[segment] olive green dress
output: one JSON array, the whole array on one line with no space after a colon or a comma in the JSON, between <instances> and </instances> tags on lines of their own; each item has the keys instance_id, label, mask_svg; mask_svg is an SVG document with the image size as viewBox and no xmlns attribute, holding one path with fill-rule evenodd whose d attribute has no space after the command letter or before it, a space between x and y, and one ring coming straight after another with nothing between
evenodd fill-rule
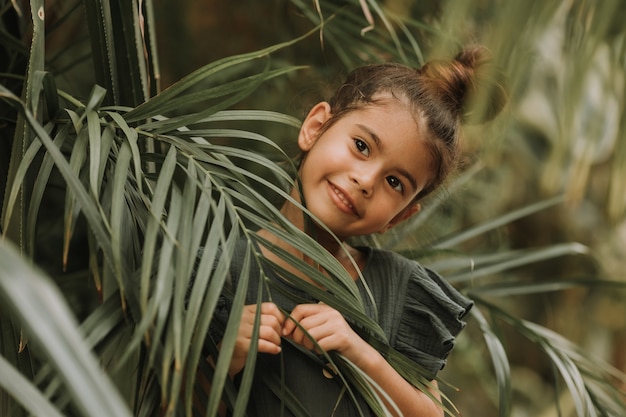
<instances>
[{"instance_id":1,"label":"olive green dress","mask_svg":"<svg viewBox=\"0 0 626 417\"><path fill-rule=\"evenodd\" d=\"M362 298L366 313L377 320L390 346L421 366L426 377L432 380L446 363L446 358L453 347L455 338L465 325L463 319L472 306L472 302L461 294L439 275L416 262L389 251L364 247L358 249L364 252L367 260L362 275L369 288L369 294L360 278L356 283ZM284 338L280 355L259 354L249 404L249 415L258 417L275 416L293 416L288 402L280 399L294 397L298 408L313 417L340 416L374 416L367 403L352 386L346 389L345 384L327 365L324 359L295 345ZM297 303L318 303L316 299L275 275L269 274L271 300L284 310L291 311ZM232 287L236 286L248 242L243 241L237 246L231 267ZM260 270L252 268L248 287L247 304L256 303ZM231 304L229 297L222 296L213 322L224 325L228 317ZM217 343L221 338L221 331L214 327L209 334ZM270 300L268 294L263 294L264 301Z\"/></svg>"}]
</instances>

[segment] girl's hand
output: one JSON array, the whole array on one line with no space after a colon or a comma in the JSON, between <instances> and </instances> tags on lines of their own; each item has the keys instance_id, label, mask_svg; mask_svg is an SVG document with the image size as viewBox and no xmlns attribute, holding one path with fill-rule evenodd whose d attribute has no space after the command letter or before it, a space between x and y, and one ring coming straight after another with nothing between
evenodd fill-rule
<instances>
[{"instance_id":1,"label":"girl's hand","mask_svg":"<svg viewBox=\"0 0 626 417\"><path fill-rule=\"evenodd\" d=\"M283 326L283 336L290 337L296 343L310 350L317 350L311 338L325 351L336 351L352 362L377 383L377 389L388 395L404 416L444 417L443 410L427 396L407 382L385 359L382 355L360 337L350 326L338 311L325 304L302 304L295 307L290 316ZM381 400L386 403L393 416L397 414L384 395ZM440 396L434 381L432 395L440 401Z\"/></svg>"},{"instance_id":2,"label":"girl's hand","mask_svg":"<svg viewBox=\"0 0 626 417\"><path fill-rule=\"evenodd\" d=\"M312 338L316 341L320 348L326 351L337 351L353 362L357 362L361 350L367 343L359 337L337 310L325 304L302 304L295 307L289 319L285 321L282 332L282 336L289 337L296 343L310 350L317 350Z\"/></svg>"},{"instance_id":3,"label":"girl's hand","mask_svg":"<svg viewBox=\"0 0 626 417\"><path fill-rule=\"evenodd\" d=\"M261 304L260 321L258 344L258 352L277 354L281 351L281 331L286 317L274 303L267 302ZM233 355L229 369L229 374L233 376L240 372L243 368L251 345L254 326L255 317L258 305L248 305L244 307L236 340Z\"/></svg>"}]
</instances>

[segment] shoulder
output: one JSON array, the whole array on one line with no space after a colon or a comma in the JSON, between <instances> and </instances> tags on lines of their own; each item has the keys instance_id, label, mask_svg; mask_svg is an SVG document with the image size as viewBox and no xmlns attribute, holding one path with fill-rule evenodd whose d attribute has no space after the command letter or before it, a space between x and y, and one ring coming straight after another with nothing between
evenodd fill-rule
<instances>
[{"instance_id":1,"label":"shoulder","mask_svg":"<svg viewBox=\"0 0 626 417\"><path fill-rule=\"evenodd\" d=\"M395 327L390 340L392 346L427 369L434 376L445 364L445 359L454 346L455 338L465 326L464 318L473 305L472 301L464 295L439 274L416 261L390 251L370 248L370 271L378 276L374 281L385 280L394 287Z\"/></svg>"},{"instance_id":2,"label":"shoulder","mask_svg":"<svg viewBox=\"0 0 626 417\"><path fill-rule=\"evenodd\" d=\"M458 324L458 319L464 317L473 304L471 300L464 296L443 277L436 272L424 266L415 260L403 256L391 251L373 248L369 248L368 261L364 270L368 284L383 281L385 285L395 287L399 293L406 296L405 304L411 305L417 303L426 306L436 314L440 315L442 320L451 320Z\"/></svg>"},{"instance_id":3,"label":"shoulder","mask_svg":"<svg viewBox=\"0 0 626 417\"><path fill-rule=\"evenodd\" d=\"M369 285L375 284L381 282L386 286L401 286L408 280L409 276L415 273L421 273L422 267L418 262L407 258L395 252L387 250L369 247L362 247L358 249L364 253L366 259L362 271L364 277Z\"/></svg>"},{"instance_id":4,"label":"shoulder","mask_svg":"<svg viewBox=\"0 0 626 417\"><path fill-rule=\"evenodd\" d=\"M369 284L372 281L384 281L385 285L403 288L411 283L418 284L423 287L424 295L433 292L438 293L442 291L456 295L458 292L443 278L431 269L425 267L417 261L392 251L374 248L361 248L367 255L367 260L363 270L363 274Z\"/></svg>"},{"instance_id":5,"label":"shoulder","mask_svg":"<svg viewBox=\"0 0 626 417\"><path fill-rule=\"evenodd\" d=\"M364 274L367 274L369 279L374 275L378 276L383 275L385 280L389 279L405 281L407 285L417 286L418 291L412 295L419 299L423 298L428 300L433 298L441 302L445 303L449 302L451 307L454 304L461 306L471 307L471 301L464 296L443 277L436 272L424 266L415 260L406 257L394 252L386 250L373 248L365 248L368 252L368 260L364 269Z\"/></svg>"}]
</instances>

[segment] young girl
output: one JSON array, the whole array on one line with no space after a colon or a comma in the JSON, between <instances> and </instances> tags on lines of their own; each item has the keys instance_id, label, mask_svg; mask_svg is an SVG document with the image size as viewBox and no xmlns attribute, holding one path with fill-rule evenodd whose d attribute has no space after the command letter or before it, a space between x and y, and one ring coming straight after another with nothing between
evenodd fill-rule
<instances>
[{"instance_id":1,"label":"young girl","mask_svg":"<svg viewBox=\"0 0 626 417\"><path fill-rule=\"evenodd\" d=\"M299 132L298 144L304 155L299 168L301 188L292 190L291 196L302 203L324 227L310 222L296 205L286 201L281 211L293 224L313 237L342 265L357 284L367 313L376 318L390 346L421 366L431 381L443 366L456 336L464 326L463 318L473 304L434 272L394 253L372 248L349 246L346 240L352 237L385 232L419 212L420 200L438 187L454 167L457 155L459 129L465 113L465 102L476 92L479 73L487 61L483 48L464 49L453 61L431 61L418 70L395 64L364 66L353 71L328 102L317 103L308 113ZM312 417L374 415L365 400L358 395L348 395L342 381L326 364L320 352L336 352L351 362L374 381L392 415L415 416L440 416L444 413L438 404L403 378L374 347L365 341L342 314L276 275L267 276L276 290L263 295L264 302L256 304L260 271L252 270L249 275L248 304L244 310L230 367L230 376L236 379L243 369L251 344L256 310L261 309L256 375L275 376ZM249 403L249 415L262 417L294 415L265 380L255 376ZM302 279L318 285L301 271L296 271L266 247L279 248L302 259L304 255L267 229L257 233L268 244L257 248L269 259ZM225 320L229 313L230 303L225 297L216 318ZM236 288L241 269L235 261L231 267L232 287ZM503 95L496 96L489 118L500 110ZM241 259L249 242L243 240L234 259ZM438 399L437 383L432 381L432 394Z\"/></svg>"}]
</instances>

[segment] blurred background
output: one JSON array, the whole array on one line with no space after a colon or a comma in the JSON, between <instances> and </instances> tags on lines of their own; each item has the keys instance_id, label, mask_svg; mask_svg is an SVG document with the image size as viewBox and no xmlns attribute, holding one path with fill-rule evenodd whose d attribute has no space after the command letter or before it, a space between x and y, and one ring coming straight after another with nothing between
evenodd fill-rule
<instances>
[{"instance_id":1,"label":"blurred background","mask_svg":"<svg viewBox=\"0 0 626 417\"><path fill-rule=\"evenodd\" d=\"M574 416L574 404L557 376L554 363L516 319L537 323L582 346L594 358L604 360L619 370L626 371L626 222L626 0L570 0L556 1L456 0L317 1L311 0L153 0L160 73L152 81L154 90L163 90L204 65L229 56L254 51L298 37L314 29L322 17L325 28L270 56L267 67L288 63L307 67L266 83L239 104L237 108L273 110L301 118L313 103L325 99L350 68L367 62L398 61L418 66L427 59L453 56L464 44L481 43L493 51L495 62L507 80L509 98L506 109L490 124L465 127L463 168L443 192L425 203L424 215L414 228L376 243L406 252L418 250L424 262L481 299L486 312L497 316L491 327L502 339L512 368L512 416ZM498 387L479 321L470 320L441 376L452 385L443 389L464 416L498 416ZM85 98L95 80L83 16L79 11L83 2L57 1L48 3L46 52L60 88L77 97ZM263 132L287 148L294 147L293 129ZM615 387L625 390L623 381L615 377ZM506 320L496 313L503 309L511 316ZM462 237L464 231L474 231L453 244L451 239ZM593 379L594 369L585 370Z\"/></svg>"}]
</instances>

